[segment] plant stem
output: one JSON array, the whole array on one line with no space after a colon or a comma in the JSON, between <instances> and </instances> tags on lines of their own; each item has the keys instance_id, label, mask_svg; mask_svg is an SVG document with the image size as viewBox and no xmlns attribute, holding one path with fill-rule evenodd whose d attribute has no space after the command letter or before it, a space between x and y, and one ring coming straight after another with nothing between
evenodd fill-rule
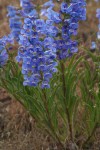
<instances>
[{"instance_id":1,"label":"plant stem","mask_svg":"<svg viewBox=\"0 0 100 150\"><path fill-rule=\"evenodd\" d=\"M63 150L64 150L64 147L57 134L56 133L52 124L52 122L48 108L47 98L45 90L42 90L43 96L43 100L46 111L48 120L49 120L51 130L53 133L55 137L58 142L58 143L62 149Z\"/></svg>"},{"instance_id":2,"label":"plant stem","mask_svg":"<svg viewBox=\"0 0 100 150\"><path fill-rule=\"evenodd\" d=\"M98 126L98 123L96 123L90 135L83 144L82 147L84 148L93 136Z\"/></svg>"},{"instance_id":3,"label":"plant stem","mask_svg":"<svg viewBox=\"0 0 100 150\"><path fill-rule=\"evenodd\" d=\"M63 88L62 86L63 90L64 99L65 109L66 113L68 122L70 135L70 138L72 142L74 141L73 138L73 134L72 125L69 112L68 107L66 105L66 88L65 75L65 67L62 61L61 63L61 69L62 73L61 71L62 77Z\"/></svg>"}]
</instances>

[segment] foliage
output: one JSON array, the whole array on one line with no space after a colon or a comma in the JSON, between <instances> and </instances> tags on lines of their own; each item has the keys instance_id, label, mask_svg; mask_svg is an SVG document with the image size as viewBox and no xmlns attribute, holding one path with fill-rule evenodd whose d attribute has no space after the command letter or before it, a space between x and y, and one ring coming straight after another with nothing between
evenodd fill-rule
<instances>
[{"instance_id":1,"label":"foliage","mask_svg":"<svg viewBox=\"0 0 100 150\"><path fill-rule=\"evenodd\" d=\"M80 147L86 143L90 141L95 131L100 124L100 82L99 84L100 76L100 71L98 63L100 59L100 57L93 54L89 53L93 67L88 61L83 58L86 56L76 59L76 54L70 59L68 59L68 63L62 67L62 61L59 67L59 71L54 77L51 81L50 86L51 84L51 89L45 89L41 90L40 88L36 88L26 86L25 88L23 85L23 77L21 73L21 69L16 62L9 60L6 66L2 69L0 69L0 86L4 88L24 106L37 122L41 128L45 128L45 129L55 140L61 147L66 148L67 144L69 140L77 144L77 137L84 136L84 139L88 139L85 141L83 140L79 146ZM84 70L80 66L81 63L85 65ZM81 117L80 115L81 112Z\"/></svg>"}]
</instances>

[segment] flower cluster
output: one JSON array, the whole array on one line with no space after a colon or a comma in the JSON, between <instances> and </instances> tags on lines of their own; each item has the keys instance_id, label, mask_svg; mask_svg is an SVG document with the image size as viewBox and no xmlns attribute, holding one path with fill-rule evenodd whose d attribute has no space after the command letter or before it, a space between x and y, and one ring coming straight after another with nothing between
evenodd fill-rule
<instances>
[{"instance_id":1,"label":"flower cluster","mask_svg":"<svg viewBox=\"0 0 100 150\"><path fill-rule=\"evenodd\" d=\"M98 29L99 29L97 33L97 39L100 40L100 8L98 8L96 12L96 17L98 18L99 22Z\"/></svg>"},{"instance_id":2,"label":"flower cluster","mask_svg":"<svg viewBox=\"0 0 100 150\"><path fill-rule=\"evenodd\" d=\"M22 8L22 10L20 10L21 15L25 17L28 15L30 16L36 13L37 13L35 9L33 8L35 7L31 1L32 0L20 0L20 5Z\"/></svg>"},{"instance_id":3,"label":"flower cluster","mask_svg":"<svg viewBox=\"0 0 100 150\"><path fill-rule=\"evenodd\" d=\"M6 42L10 42L11 44L12 39L15 39L19 44L18 55L16 58L17 61L22 63L22 72L24 79L23 85L28 86L39 86L42 88L49 88L50 86L50 80L55 72L57 72L57 66L59 61L64 59L70 56L78 51L78 44L72 37L77 35L77 32L80 20L85 20L86 18L86 7L85 9L86 4L85 0L72 0L68 3L66 2L62 2L58 11L54 10L55 5L52 0L50 0L44 4L41 11L41 15L46 16L46 18L42 19L41 19L36 7L31 1L32 0L20 0L20 3L21 9L19 10L12 6L8 6L8 16L10 17L9 21L11 32L9 35L10 38L5 38ZM23 26L22 24L23 21Z\"/></svg>"},{"instance_id":4,"label":"flower cluster","mask_svg":"<svg viewBox=\"0 0 100 150\"><path fill-rule=\"evenodd\" d=\"M99 22L98 26L97 39L100 40L100 8L97 8L96 13L96 17L98 18ZM93 51L97 48L97 45L95 41L92 41L91 44L90 50ZM95 2L99 3L99 0L95 0Z\"/></svg>"},{"instance_id":5,"label":"flower cluster","mask_svg":"<svg viewBox=\"0 0 100 150\"><path fill-rule=\"evenodd\" d=\"M22 61L22 73L24 77L24 83L23 83L26 87L26 85L31 86L38 86L38 85L42 88L48 88L50 87L49 83L51 78L52 78L53 73L57 71L56 66L57 66L56 57L56 49L54 46L54 40L53 38L57 31L56 28L51 25L52 26L49 26L51 22L49 20L45 21L41 19L38 19L38 15L37 11L33 8L33 9L30 13L28 10L27 16L25 15L24 19L24 23L23 27L21 31L20 38L19 42L20 46L18 53L18 55L16 58L18 62ZM24 4L23 6L23 10L25 10L24 8ZM26 5L25 6L26 8Z\"/></svg>"},{"instance_id":6,"label":"flower cluster","mask_svg":"<svg viewBox=\"0 0 100 150\"><path fill-rule=\"evenodd\" d=\"M4 44L3 39L0 39L0 69L3 65L4 66L8 59L8 55L6 50L5 47L5 42Z\"/></svg>"},{"instance_id":7,"label":"flower cluster","mask_svg":"<svg viewBox=\"0 0 100 150\"><path fill-rule=\"evenodd\" d=\"M9 18L9 24L11 31L10 36L11 34L12 38L16 40L17 42L19 40L19 36L22 25L21 18L18 14L18 13L17 9L13 6L8 6L8 15L7 15Z\"/></svg>"},{"instance_id":8,"label":"flower cluster","mask_svg":"<svg viewBox=\"0 0 100 150\"><path fill-rule=\"evenodd\" d=\"M57 37L55 41L57 50L57 58L61 60L61 59L65 59L65 58L70 56L78 51L77 44L78 46L77 41L73 41L72 38L73 34L75 37L77 34L77 30L79 25L79 21L81 20L85 20L86 18L86 10L85 5L86 7L86 2L83 0L71 0L70 3L64 2L61 3L61 6L59 12L56 12L52 9L54 8L53 1L51 0L50 1L44 4L44 9L43 9L41 14L45 15L44 14L46 13L47 18L53 21L55 25L56 23L59 31L57 35L55 36Z\"/></svg>"}]
</instances>

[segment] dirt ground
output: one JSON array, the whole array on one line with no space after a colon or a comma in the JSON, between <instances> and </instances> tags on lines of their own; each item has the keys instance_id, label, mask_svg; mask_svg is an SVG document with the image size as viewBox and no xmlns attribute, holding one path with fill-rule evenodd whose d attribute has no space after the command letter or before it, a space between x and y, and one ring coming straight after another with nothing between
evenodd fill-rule
<instances>
[{"instance_id":1,"label":"dirt ground","mask_svg":"<svg viewBox=\"0 0 100 150\"><path fill-rule=\"evenodd\" d=\"M35 122L24 109L21 105L12 98L9 95L4 89L0 89L0 150L55 150L53 149L57 150L55 145L48 136L37 127ZM80 26L79 35L81 39L82 37L84 41L83 45L84 44L89 46L89 43L93 40L95 39L95 34L97 30L97 20L95 17L95 11L97 6L96 5L92 6L91 0L88 5L88 11L87 22L82 23ZM0 37L1 37L6 34L9 33L8 22L7 18L6 17L6 8L10 3L16 5L18 4L18 0L0 0ZM95 135L95 142L90 144L88 148L85 150L100 150L100 131L99 129ZM91 21L91 25L90 27L90 23ZM38 0L37 3L39 2Z\"/></svg>"},{"instance_id":2,"label":"dirt ground","mask_svg":"<svg viewBox=\"0 0 100 150\"><path fill-rule=\"evenodd\" d=\"M35 122L24 109L24 108L20 107L22 106L14 100L7 94L5 90L1 89L0 90L0 150L44 150L48 149L50 143L49 142L49 137L45 136L47 135L43 133L41 133L41 131L36 127Z\"/></svg>"}]
</instances>

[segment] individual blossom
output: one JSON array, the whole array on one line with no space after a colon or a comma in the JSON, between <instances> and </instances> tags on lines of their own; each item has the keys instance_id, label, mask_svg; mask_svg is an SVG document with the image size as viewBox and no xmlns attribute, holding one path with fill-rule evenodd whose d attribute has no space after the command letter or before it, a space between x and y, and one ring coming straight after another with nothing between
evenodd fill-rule
<instances>
[{"instance_id":1,"label":"individual blossom","mask_svg":"<svg viewBox=\"0 0 100 150\"><path fill-rule=\"evenodd\" d=\"M41 15L47 16L46 15L48 12L47 8L50 7L48 8L52 10L52 7L53 9L55 5L52 0L49 0L49 1L43 4L42 7L44 9L41 9Z\"/></svg>"},{"instance_id":2,"label":"individual blossom","mask_svg":"<svg viewBox=\"0 0 100 150\"><path fill-rule=\"evenodd\" d=\"M31 13L29 12L32 11L34 7L33 3L29 0L20 0L20 5L23 9L23 12L27 14Z\"/></svg>"},{"instance_id":3,"label":"individual blossom","mask_svg":"<svg viewBox=\"0 0 100 150\"><path fill-rule=\"evenodd\" d=\"M5 36L2 38L3 42L3 44L4 42L6 46L8 44L13 45L14 43L14 39L12 35L13 34L7 34L9 35Z\"/></svg>"},{"instance_id":4,"label":"individual blossom","mask_svg":"<svg viewBox=\"0 0 100 150\"><path fill-rule=\"evenodd\" d=\"M91 52L94 52L96 50L97 46L96 42L92 41L91 43L91 47L90 48Z\"/></svg>"},{"instance_id":5,"label":"individual blossom","mask_svg":"<svg viewBox=\"0 0 100 150\"><path fill-rule=\"evenodd\" d=\"M20 0L20 5L22 8L23 9L19 10L20 14L24 17L28 17L27 16L31 18L37 18L38 16L38 14L35 8L35 5L30 1L32 0Z\"/></svg>"}]
</instances>

